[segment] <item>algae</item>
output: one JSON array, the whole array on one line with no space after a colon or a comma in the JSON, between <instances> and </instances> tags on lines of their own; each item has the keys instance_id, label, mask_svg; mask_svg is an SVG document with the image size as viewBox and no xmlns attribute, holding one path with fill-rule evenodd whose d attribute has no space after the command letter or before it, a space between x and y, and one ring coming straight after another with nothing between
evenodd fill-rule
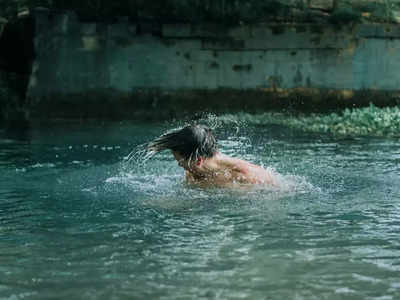
<instances>
[{"instance_id":1,"label":"algae","mask_svg":"<svg viewBox=\"0 0 400 300\"><path fill-rule=\"evenodd\" d=\"M231 122L233 119L247 124L260 125L281 125L301 131L323 134L330 134L336 136L345 136L350 137L365 136L388 137L400 137L400 106L379 108L371 103L368 107L351 109L347 108L340 112L335 112L327 114L320 114L296 115L285 113L281 113L267 112L259 114L242 113L234 114L225 114L221 116L221 121Z\"/></svg>"}]
</instances>

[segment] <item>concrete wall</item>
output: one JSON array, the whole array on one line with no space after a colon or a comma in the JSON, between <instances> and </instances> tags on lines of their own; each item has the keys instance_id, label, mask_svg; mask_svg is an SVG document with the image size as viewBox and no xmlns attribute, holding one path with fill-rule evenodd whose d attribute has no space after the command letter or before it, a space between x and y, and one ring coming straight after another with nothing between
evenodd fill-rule
<instances>
[{"instance_id":1,"label":"concrete wall","mask_svg":"<svg viewBox=\"0 0 400 300\"><path fill-rule=\"evenodd\" d=\"M295 97L303 93L322 93L352 100L358 92L366 90L389 93L396 99L400 85L400 26L387 24L376 25L370 24L338 27L326 24L283 24L239 25L231 28L213 24L179 24L133 23L124 18L113 24L80 22L74 13L51 14L46 10L36 10L35 58L28 90L28 97L34 112L40 113L41 108L57 105L58 98L65 105L63 110L70 110L73 105L81 106L81 102L91 101L89 106L104 104L104 98L118 106L122 100L133 110L154 108L163 95L172 95L184 100L176 105L185 106L185 98L190 99L194 92L201 95L191 102L203 99L211 109L216 101L230 101L227 94L221 93L215 98L204 99L202 92L229 91L228 95L234 97L235 92L249 91ZM140 95L148 92L153 97L151 101ZM268 95L263 102L275 101ZM90 115L90 107L85 112ZM149 100L151 105L143 103Z\"/></svg>"}]
</instances>

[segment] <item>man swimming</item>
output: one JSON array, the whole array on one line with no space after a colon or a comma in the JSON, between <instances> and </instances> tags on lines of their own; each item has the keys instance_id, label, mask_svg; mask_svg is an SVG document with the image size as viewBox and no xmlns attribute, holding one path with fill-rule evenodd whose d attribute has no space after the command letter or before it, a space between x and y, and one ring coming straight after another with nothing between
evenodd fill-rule
<instances>
[{"instance_id":1,"label":"man swimming","mask_svg":"<svg viewBox=\"0 0 400 300\"><path fill-rule=\"evenodd\" d=\"M156 139L148 145L148 150L154 154L167 149L171 150L179 165L185 169L186 177L186 181L191 184L195 184L203 186L219 186L223 187L239 185L258 184L263 184L275 186L279 185L277 177L274 173L267 170L261 167L241 159L231 157L218 151L218 147L217 142L210 128L203 125L191 125L163 135Z\"/></svg>"}]
</instances>

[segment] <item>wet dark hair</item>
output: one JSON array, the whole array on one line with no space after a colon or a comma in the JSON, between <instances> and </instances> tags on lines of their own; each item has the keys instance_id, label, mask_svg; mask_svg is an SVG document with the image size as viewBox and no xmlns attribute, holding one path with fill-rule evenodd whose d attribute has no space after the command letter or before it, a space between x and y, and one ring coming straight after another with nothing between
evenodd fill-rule
<instances>
[{"instance_id":1,"label":"wet dark hair","mask_svg":"<svg viewBox=\"0 0 400 300\"><path fill-rule=\"evenodd\" d=\"M196 159L199 157L206 157L208 158L214 156L218 150L216 139L213 134L211 129L209 127L202 125L191 125L183 128L163 135L148 144L148 151L155 153L168 149L178 153L186 159Z\"/></svg>"}]
</instances>

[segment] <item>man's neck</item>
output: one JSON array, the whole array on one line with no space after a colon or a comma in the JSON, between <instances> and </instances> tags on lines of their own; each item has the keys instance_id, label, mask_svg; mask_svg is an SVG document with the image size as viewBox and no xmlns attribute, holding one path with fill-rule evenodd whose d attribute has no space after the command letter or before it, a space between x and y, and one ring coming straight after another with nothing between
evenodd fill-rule
<instances>
[{"instance_id":1,"label":"man's neck","mask_svg":"<svg viewBox=\"0 0 400 300\"><path fill-rule=\"evenodd\" d=\"M204 159L199 167L191 171L190 172L190 173L194 178L199 179L211 179L218 175L218 173L224 170L228 169L227 166L227 162L229 157L219 152L217 152L213 157Z\"/></svg>"}]
</instances>

